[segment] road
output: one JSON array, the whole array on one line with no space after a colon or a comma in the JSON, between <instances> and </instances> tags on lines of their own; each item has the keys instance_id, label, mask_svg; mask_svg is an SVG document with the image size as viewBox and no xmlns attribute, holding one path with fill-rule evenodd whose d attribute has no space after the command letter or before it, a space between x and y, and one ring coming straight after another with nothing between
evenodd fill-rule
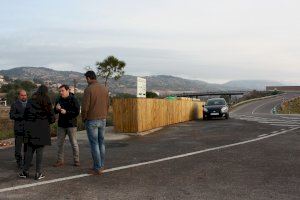
<instances>
[{"instance_id":1,"label":"road","mask_svg":"<svg viewBox=\"0 0 300 200\"><path fill-rule=\"evenodd\" d=\"M47 147L44 158L44 167L46 178L42 181L38 182L31 179L27 180L18 179L13 158L13 149L0 150L1 161L0 170L0 199L155 199L284 199L300 199L300 116L278 115L271 115L271 109L285 99L293 98L299 94L285 94L282 96L253 102L239 107L231 113L231 119L227 120L192 121L169 126L153 134L140 137L134 137L124 140L107 142L106 172L101 176L91 176L86 173L91 164L89 145L83 136L79 141L82 167L78 168L71 166L71 151L69 143L66 148L67 165L62 168L56 168L50 167L55 161L56 146Z\"/></svg>"}]
</instances>

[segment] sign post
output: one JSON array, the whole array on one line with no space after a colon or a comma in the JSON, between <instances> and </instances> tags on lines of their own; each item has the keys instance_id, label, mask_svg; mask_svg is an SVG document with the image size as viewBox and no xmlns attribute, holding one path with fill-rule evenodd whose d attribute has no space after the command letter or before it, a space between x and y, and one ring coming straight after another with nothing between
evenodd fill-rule
<instances>
[{"instance_id":1,"label":"sign post","mask_svg":"<svg viewBox=\"0 0 300 200\"><path fill-rule=\"evenodd\" d=\"M138 97L142 98L146 98L146 79L144 78L137 77L137 97L140 98Z\"/></svg>"}]
</instances>

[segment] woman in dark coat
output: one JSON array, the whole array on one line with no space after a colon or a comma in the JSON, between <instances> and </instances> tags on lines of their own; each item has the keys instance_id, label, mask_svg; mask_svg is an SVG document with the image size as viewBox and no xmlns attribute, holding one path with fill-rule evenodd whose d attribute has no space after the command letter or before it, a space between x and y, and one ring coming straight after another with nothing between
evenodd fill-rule
<instances>
[{"instance_id":1,"label":"woman in dark coat","mask_svg":"<svg viewBox=\"0 0 300 200\"><path fill-rule=\"evenodd\" d=\"M28 102L25 109L24 115L25 123L24 127L25 131L25 141L28 145L27 149L26 158L23 170L19 175L19 177L24 178L29 178L29 171L30 165L32 161L34 153L36 153L36 170L35 179L39 180L45 177L41 171L41 167L43 155L44 145L51 145L50 124L55 122L55 117L50 99L48 95L48 88L42 84L37 91Z\"/></svg>"}]
</instances>

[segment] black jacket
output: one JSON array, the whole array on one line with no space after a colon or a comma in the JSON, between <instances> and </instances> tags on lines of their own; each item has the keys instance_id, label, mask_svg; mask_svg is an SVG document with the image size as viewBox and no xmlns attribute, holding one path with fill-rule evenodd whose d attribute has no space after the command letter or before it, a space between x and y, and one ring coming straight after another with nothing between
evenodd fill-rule
<instances>
[{"instance_id":1,"label":"black jacket","mask_svg":"<svg viewBox=\"0 0 300 200\"><path fill-rule=\"evenodd\" d=\"M77 116L79 115L80 111L80 106L77 100L74 95L70 94L69 97L65 98L59 97L55 104L54 111L56 114L59 113L58 126L64 128L77 127ZM56 109L56 105L59 103L61 107L61 108L66 110L66 114L62 114Z\"/></svg>"},{"instance_id":2,"label":"black jacket","mask_svg":"<svg viewBox=\"0 0 300 200\"><path fill-rule=\"evenodd\" d=\"M11 107L9 115L10 115L10 119L14 120L14 131L15 135L23 136L25 134L24 129L24 114L25 108L20 101L21 100L16 100L11 106Z\"/></svg>"},{"instance_id":3,"label":"black jacket","mask_svg":"<svg viewBox=\"0 0 300 200\"><path fill-rule=\"evenodd\" d=\"M34 145L51 145L50 124L54 123L55 121L55 116L53 111L51 108L50 112L45 111L34 99L32 99L28 101L24 114L25 124L25 142ZM48 104L51 105L50 98Z\"/></svg>"}]
</instances>

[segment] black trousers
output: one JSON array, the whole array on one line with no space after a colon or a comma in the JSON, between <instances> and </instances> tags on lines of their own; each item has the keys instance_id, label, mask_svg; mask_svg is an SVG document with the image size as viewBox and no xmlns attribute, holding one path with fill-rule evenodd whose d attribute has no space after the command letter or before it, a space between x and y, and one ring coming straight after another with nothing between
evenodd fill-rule
<instances>
[{"instance_id":1,"label":"black trousers","mask_svg":"<svg viewBox=\"0 0 300 200\"><path fill-rule=\"evenodd\" d=\"M23 171L28 172L30 168L30 165L32 161L34 153L36 153L36 173L41 173L42 163L43 156L44 146L40 145L36 145L28 144L27 149L25 164L23 170Z\"/></svg>"},{"instance_id":2,"label":"black trousers","mask_svg":"<svg viewBox=\"0 0 300 200\"><path fill-rule=\"evenodd\" d=\"M15 158L17 163L19 167L23 166L24 163L26 158L27 144L25 143L24 145L24 136L16 135L15 136ZM23 153L22 151L23 148Z\"/></svg>"}]
</instances>

